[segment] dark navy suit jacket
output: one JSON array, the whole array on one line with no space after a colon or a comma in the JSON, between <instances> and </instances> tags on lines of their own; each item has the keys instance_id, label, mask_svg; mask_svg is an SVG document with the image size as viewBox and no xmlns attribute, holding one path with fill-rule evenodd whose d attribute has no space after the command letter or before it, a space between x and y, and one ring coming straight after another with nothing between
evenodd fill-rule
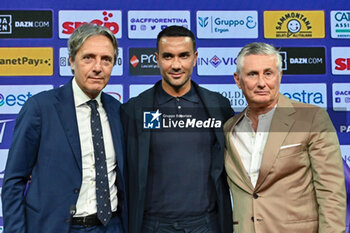
<instances>
[{"instance_id":1,"label":"dark navy suit jacket","mask_svg":"<svg viewBox=\"0 0 350 233\"><path fill-rule=\"evenodd\" d=\"M125 133L127 156L128 183L129 189L128 193L129 213L129 233L140 233L141 231L144 211L147 179L150 141L150 130L143 130L143 111L146 109L150 110L153 109L155 91L154 87L143 92L137 97L130 99L127 103L122 105L122 120ZM226 174L224 168L224 151L225 147L223 130L222 129L215 129L215 133L216 143L213 148L211 166L211 177L215 186L216 196L216 203L219 216L220 233L233 233L232 220L232 214L229 191L228 185L226 181ZM222 127L226 120L233 116L234 113L228 100L218 93L213 92L203 88L199 87L196 83L192 82L192 87L195 88L202 102L210 117L222 121ZM161 85L159 81L156 85Z\"/></svg>"},{"instance_id":2,"label":"dark navy suit jacket","mask_svg":"<svg viewBox=\"0 0 350 233\"><path fill-rule=\"evenodd\" d=\"M18 116L8 157L2 191L4 229L6 233L68 233L70 222L70 207L76 204L82 181L82 167L81 150L71 81L63 87L40 93L28 99ZM120 103L107 94L102 93L101 100L108 117L118 164L122 175L122 183L124 188L124 145L123 132L120 117ZM125 201L122 210L122 221L126 229L127 219L126 206ZM25 193L27 182L30 175L33 175Z\"/></svg>"}]
</instances>

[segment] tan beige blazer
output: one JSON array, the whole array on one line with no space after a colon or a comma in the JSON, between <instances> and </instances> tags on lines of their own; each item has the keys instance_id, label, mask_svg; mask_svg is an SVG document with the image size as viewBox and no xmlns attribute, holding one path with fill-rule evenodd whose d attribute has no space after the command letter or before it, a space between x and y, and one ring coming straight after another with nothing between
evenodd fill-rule
<instances>
[{"instance_id":1,"label":"tan beige blazer","mask_svg":"<svg viewBox=\"0 0 350 233\"><path fill-rule=\"evenodd\" d=\"M336 233L345 232L346 202L346 196L343 167L338 140L330 118L325 110L314 106L292 101L280 94L278 104L272 120L269 136L264 150L262 162L256 188L252 186L250 179L243 165L239 155L231 140L231 131L243 116L244 111L228 120L224 125L226 139L225 166L228 177L228 181L233 197L233 211L234 233Z\"/></svg>"}]
</instances>

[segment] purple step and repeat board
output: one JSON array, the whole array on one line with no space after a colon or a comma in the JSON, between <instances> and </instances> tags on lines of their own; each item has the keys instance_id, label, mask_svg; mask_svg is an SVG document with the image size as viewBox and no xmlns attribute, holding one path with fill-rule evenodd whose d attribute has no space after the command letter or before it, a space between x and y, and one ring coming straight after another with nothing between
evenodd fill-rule
<instances>
[{"instance_id":1,"label":"purple step and repeat board","mask_svg":"<svg viewBox=\"0 0 350 233\"><path fill-rule=\"evenodd\" d=\"M121 102L125 102L151 86L160 78L154 54L157 34L164 28L170 25L182 25L192 30L196 36L199 56L192 78L202 86L220 93L229 99L233 108L240 112L246 103L241 91L234 85L233 75L236 65L236 57L241 47L248 43L256 41L271 43L280 49L283 60L283 74L281 92L292 99L320 106L327 109L338 133L344 164L348 197L348 226L350 217L350 36L350 0L333 1L321 0L313 1L297 0L291 1L253 0L241 1L235 0L213 1L160 0L106 1L59 1L47 0L29 1L1 0L0 5L0 190L2 183L7 155L18 112L28 98L41 91L58 87L69 81L72 76L68 61L67 40L75 28L84 23L90 22L108 27L117 37L120 45L118 58L109 83L105 90ZM2 232L2 212L0 204L0 233Z\"/></svg>"}]
</instances>

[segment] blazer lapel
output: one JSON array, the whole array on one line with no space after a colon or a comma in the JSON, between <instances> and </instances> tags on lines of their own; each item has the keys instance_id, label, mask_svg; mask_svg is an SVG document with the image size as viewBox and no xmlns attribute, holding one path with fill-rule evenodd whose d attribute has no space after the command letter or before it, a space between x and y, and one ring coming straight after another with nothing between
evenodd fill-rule
<instances>
[{"instance_id":1,"label":"blazer lapel","mask_svg":"<svg viewBox=\"0 0 350 233\"><path fill-rule=\"evenodd\" d=\"M142 95L142 96L135 104L135 113L136 125L138 137L138 144L139 142L138 149L139 147L138 154L138 168L139 174L138 174L140 182L139 181L140 190L146 190L147 179L148 171L148 166L150 146L150 142L151 130L143 129L143 115L144 111L157 111L154 108L154 103L155 85L154 87ZM158 82L156 85L160 83Z\"/></svg>"},{"instance_id":2,"label":"blazer lapel","mask_svg":"<svg viewBox=\"0 0 350 233\"><path fill-rule=\"evenodd\" d=\"M271 124L267 141L265 147L264 151L261 165L259 175L255 189L258 189L262 184L266 178L268 173L271 169L279 152L281 146L295 121L295 120L289 116L295 112L294 108L288 98L280 94L278 103Z\"/></svg>"},{"instance_id":3,"label":"blazer lapel","mask_svg":"<svg viewBox=\"0 0 350 233\"><path fill-rule=\"evenodd\" d=\"M196 83L192 81L192 87L196 88L197 93L203 104L203 106L207 112L209 118L221 121L222 126L221 128L214 128L213 130L216 140L217 144L213 145L215 150L212 155L211 162L211 176L215 184L219 183L218 181L224 169L224 156L221 155L224 153L225 143L225 137L223 129L223 125L225 122L224 116L218 98L213 94L205 89L201 88Z\"/></svg>"},{"instance_id":4,"label":"blazer lapel","mask_svg":"<svg viewBox=\"0 0 350 233\"><path fill-rule=\"evenodd\" d=\"M218 119L219 116L221 118L222 115L219 103L217 99L216 98L212 98L208 93L202 93L204 92L203 89L199 88L199 87L196 83L192 82L192 85L196 90L199 96L203 103L204 107L207 111L210 118L223 121L222 120L224 119ZM221 130L214 129L214 132L217 140L221 148L224 148L224 139ZM226 122L222 122L223 125Z\"/></svg>"},{"instance_id":5,"label":"blazer lapel","mask_svg":"<svg viewBox=\"0 0 350 233\"><path fill-rule=\"evenodd\" d=\"M228 153L231 158L233 162L235 167L231 169L235 172L242 182L239 186L243 188L250 193L252 193L254 189L254 188L251 182L248 174L243 164L239 154L231 139L231 132L232 134L234 128L243 117L247 110L247 107L244 111L234 116L233 120L229 126L228 124L225 128L225 135L226 145L228 145L227 149Z\"/></svg>"},{"instance_id":6,"label":"blazer lapel","mask_svg":"<svg viewBox=\"0 0 350 233\"><path fill-rule=\"evenodd\" d=\"M76 161L78 168L82 171L81 151L79 133L77 123L76 113L75 109L73 93L72 86L72 81L69 82L62 87L58 89L56 96L58 102L54 104L60 119L60 122L64 129L67 138L70 145Z\"/></svg>"},{"instance_id":7,"label":"blazer lapel","mask_svg":"<svg viewBox=\"0 0 350 233\"><path fill-rule=\"evenodd\" d=\"M114 101L118 101L114 99L115 98L109 100L106 98L106 94L102 92L101 95L101 101L105 110L106 111L110 127L114 146L115 154L116 152L116 157L121 174L123 177L122 182L124 179L124 162L123 158L124 150L122 147L124 144L121 137L121 132L120 115L110 102L110 100Z\"/></svg>"}]
</instances>

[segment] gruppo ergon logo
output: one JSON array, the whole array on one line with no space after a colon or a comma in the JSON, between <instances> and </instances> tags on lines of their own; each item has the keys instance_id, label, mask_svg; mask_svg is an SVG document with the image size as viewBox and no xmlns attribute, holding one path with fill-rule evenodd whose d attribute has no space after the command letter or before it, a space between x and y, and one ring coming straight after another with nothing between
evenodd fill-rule
<instances>
[{"instance_id":1,"label":"gruppo ergon logo","mask_svg":"<svg viewBox=\"0 0 350 233\"><path fill-rule=\"evenodd\" d=\"M258 24L257 11L197 11L197 34L198 38L257 38L258 36Z\"/></svg>"},{"instance_id":2,"label":"gruppo ergon logo","mask_svg":"<svg viewBox=\"0 0 350 233\"><path fill-rule=\"evenodd\" d=\"M63 39L70 37L74 30L83 24L89 23L106 26L117 38L121 38L122 34L122 27L121 29L122 22L121 11L110 10L106 10L102 11L100 10L86 11L61 10L63 11L59 11L59 37Z\"/></svg>"},{"instance_id":3,"label":"gruppo ergon logo","mask_svg":"<svg viewBox=\"0 0 350 233\"><path fill-rule=\"evenodd\" d=\"M208 25L209 21L209 17L198 17L198 22L201 27L206 27Z\"/></svg>"}]
</instances>

